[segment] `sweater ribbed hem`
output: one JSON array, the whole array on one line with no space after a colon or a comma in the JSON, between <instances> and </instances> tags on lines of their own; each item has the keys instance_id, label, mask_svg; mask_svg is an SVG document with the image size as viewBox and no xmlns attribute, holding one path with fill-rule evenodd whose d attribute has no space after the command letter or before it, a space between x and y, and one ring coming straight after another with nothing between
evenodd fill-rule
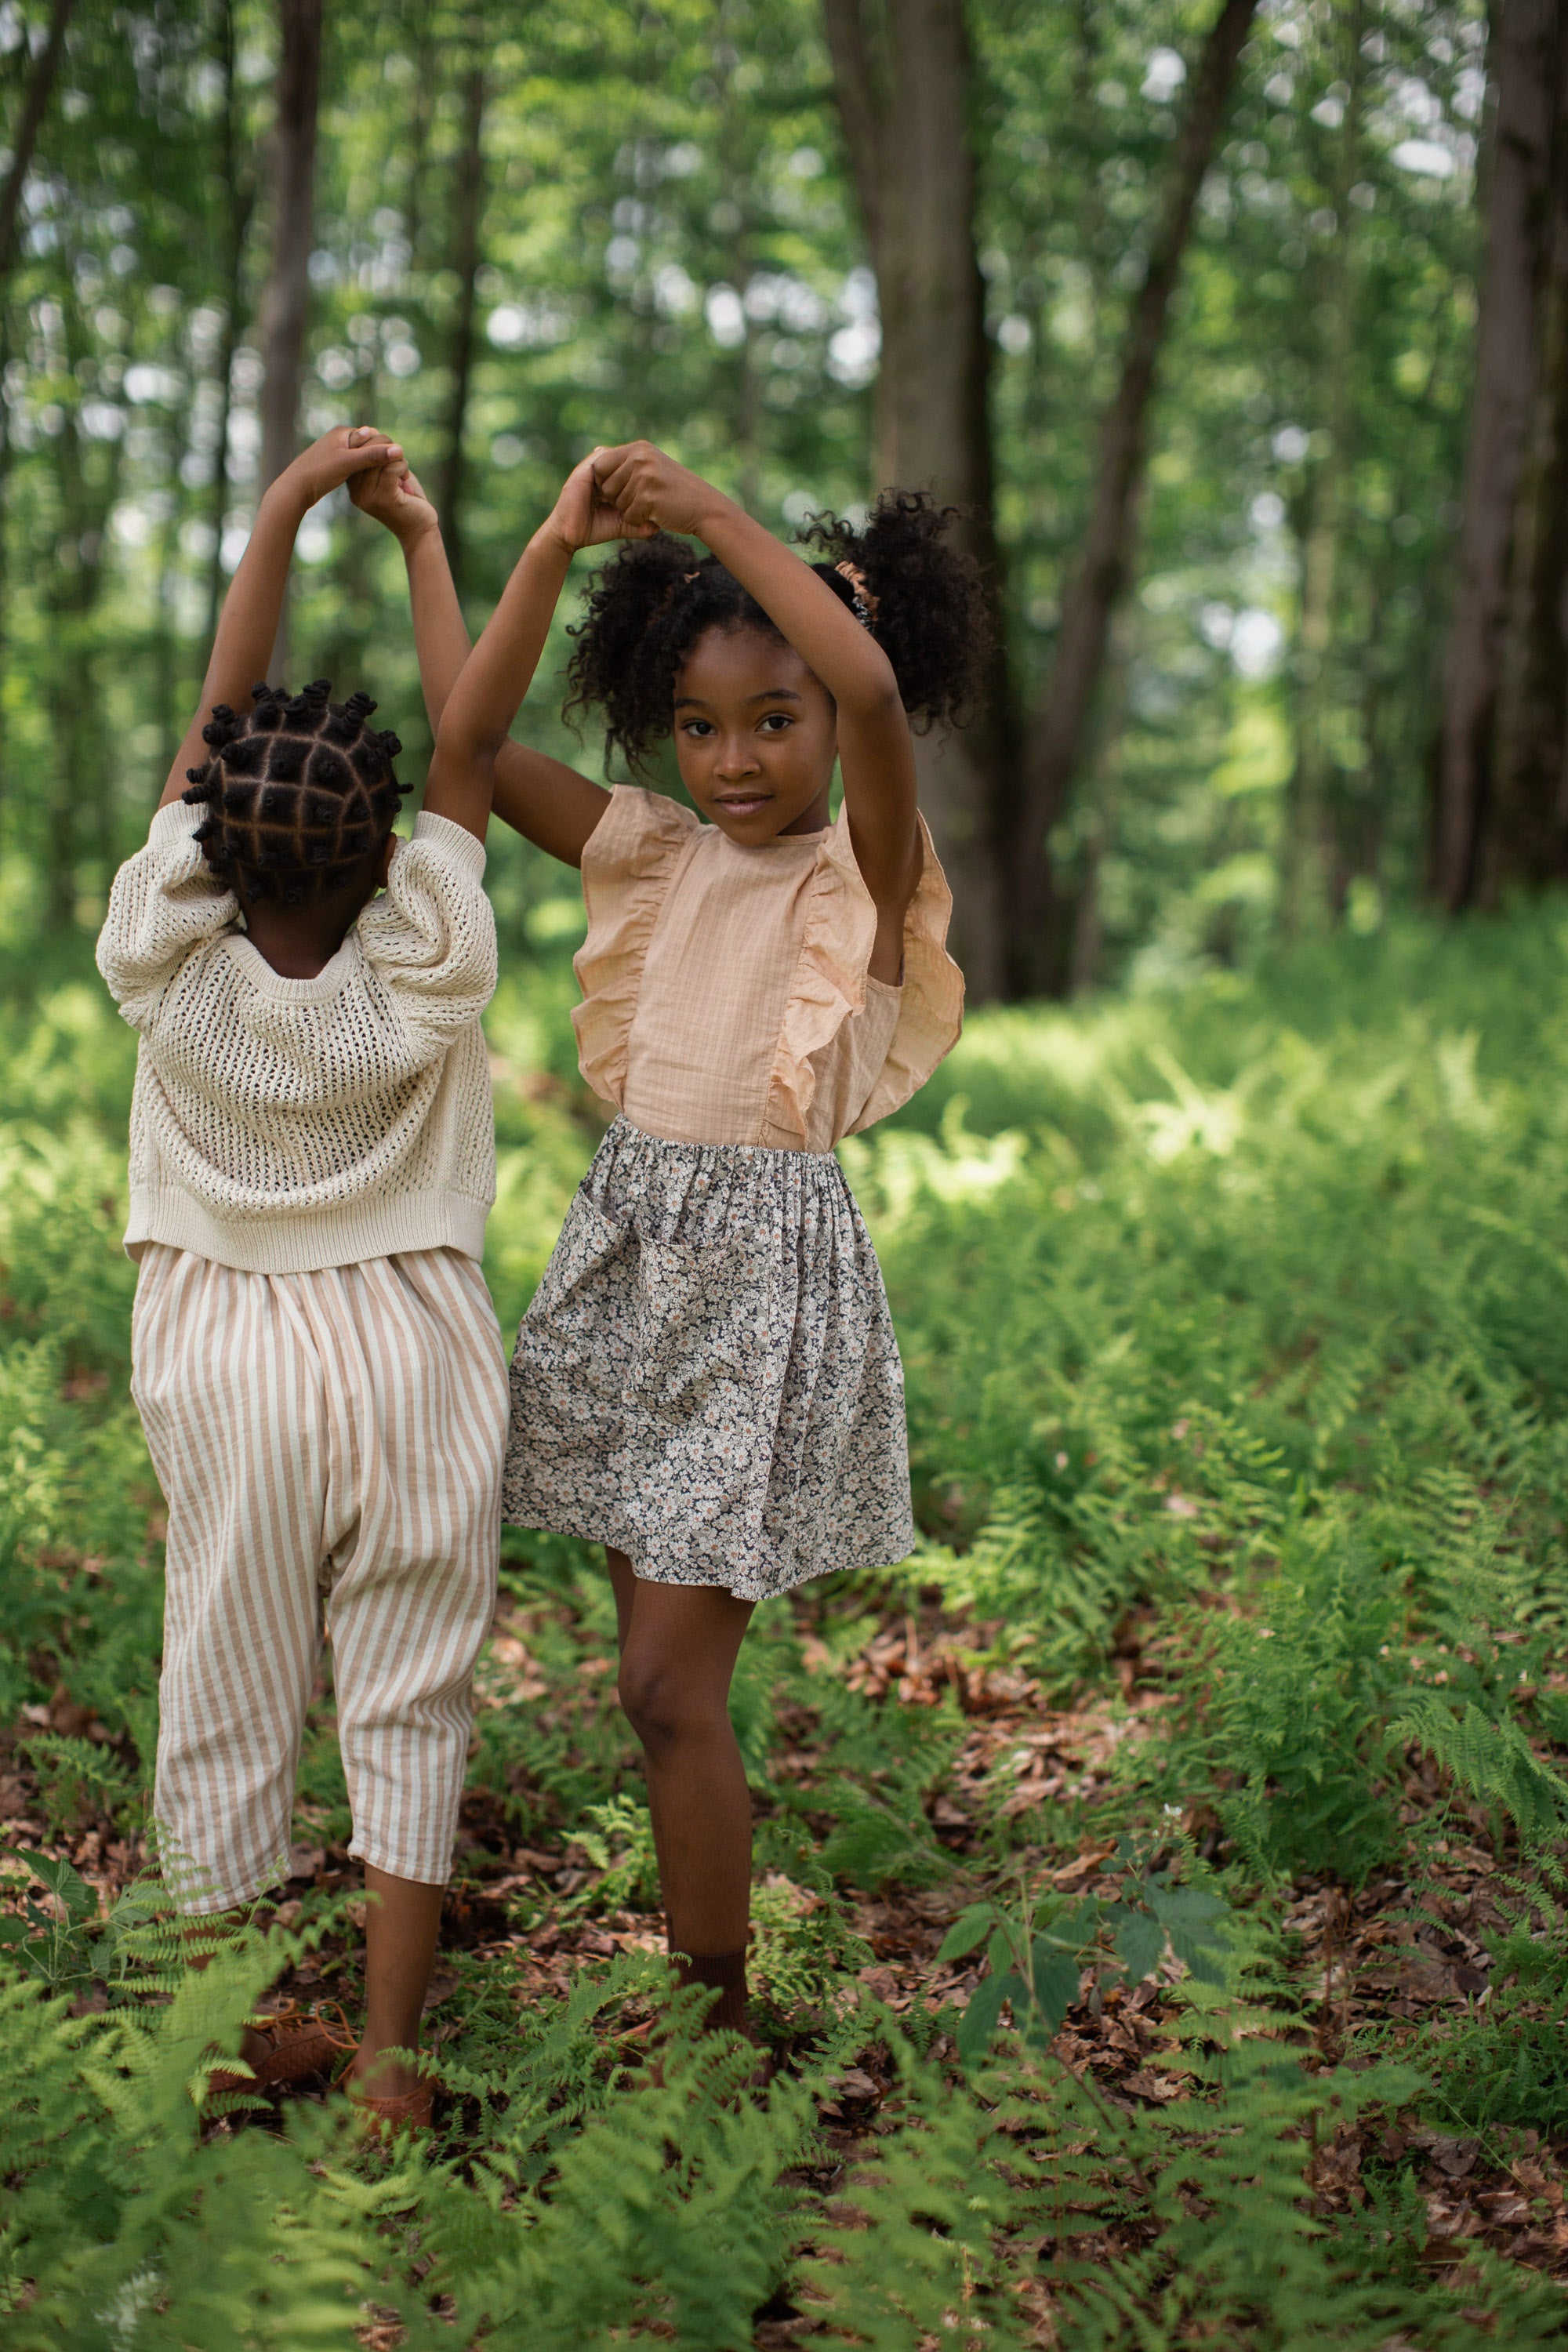
<instances>
[{"instance_id":1,"label":"sweater ribbed hem","mask_svg":"<svg viewBox=\"0 0 1568 2352\"><path fill-rule=\"evenodd\" d=\"M178 1248L243 1271L265 1274L300 1274L406 1252L447 1248L480 1260L489 1202L456 1194L411 1193L353 1202L306 1213L278 1211L232 1221L216 1216L190 1195L172 1187L132 1191L124 1248L132 1258L150 1242Z\"/></svg>"}]
</instances>

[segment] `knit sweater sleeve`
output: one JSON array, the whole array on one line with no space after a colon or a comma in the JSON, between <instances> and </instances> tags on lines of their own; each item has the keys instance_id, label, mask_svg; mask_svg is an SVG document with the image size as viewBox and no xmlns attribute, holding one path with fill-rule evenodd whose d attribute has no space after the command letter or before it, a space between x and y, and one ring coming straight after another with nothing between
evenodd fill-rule
<instances>
[{"instance_id":1,"label":"knit sweater sleeve","mask_svg":"<svg viewBox=\"0 0 1568 2352\"><path fill-rule=\"evenodd\" d=\"M227 930L237 920L237 900L210 874L194 834L203 813L176 801L156 812L145 846L120 867L111 888L108 911L97 945L97 964L125 1020L138 1029L147 1026L163 992L191 951Z\"/></svg>"},{"instance_id":2,"label":"knit sweater sleeve","mask_svg":"<svg viewBox=\"0 0 1568 2352\"><path fill-rule=\"evenodd\" d=\"M393 857L385 893L363 911L357 929L367 964L385 987L409 1027L437 1045L479 1016L493 994L499 974L494 915L483 887L484 845L462 827L441 816L420 813L410 841L399 844Z\"/></svg>"}]
</instances>

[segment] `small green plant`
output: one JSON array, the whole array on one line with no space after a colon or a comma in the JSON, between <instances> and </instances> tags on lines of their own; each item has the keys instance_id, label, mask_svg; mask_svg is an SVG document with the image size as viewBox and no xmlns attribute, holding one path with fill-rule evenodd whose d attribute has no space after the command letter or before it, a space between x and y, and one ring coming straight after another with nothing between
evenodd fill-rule
<instances>
[{"instance_id":1,"label":"small green plant","mask_svg":"<svg viewBox=\"0 0 1568 2352\"><path fill-rule=\"evenodd\" d=\"M1130 1866L1113 1900L1098 1895L1026 1896L1015 1910L990 1900L969 1906L950 1928L938 1952L939 1964L963 1958L986 1943L989 1971L971 1997L957 2031L958 2049L966 2065L979 2065L989 2051L1005 2007L1026 2045L1043 2054L1079 1998L1083 1970L1092 1969L1099 1985L1117 1977L1132 1985L1152 1977L1169 1950L1200 1979L1223 1983L1229 1906L1203 1887L1175 1883L1169 1870L1140 1872L1131 1845L1124 1841L1120 1858Z\"/></svg>"},{"instance_id":2,"label":"small green plant","mask_svg":"<svg viewBox=\"0 0 1568 2352\"><path fill-rule=\"evenodd\" d=\"M86 1739L39 1732L18 1742L18 1750L28 1758L37 1774L47 1823L52 1832L79 1830L93 1812L101 1813L118 1828L141 1811L141 1797L132 1775L117 1757Z\"/></svg>"},{"instance_id":3,"label":"small green plant","mask_svg":"<svg viewBox=\"0 0 1568 2352\"><path fill-rule=\"evenodd\" d=\"M648 1808L623 1793L585 1808L586 1818L595 1826L576 1830L574 1841L602 1876L567 1900L566 1911L590 1907L598 1912L649 1907L658 1901L658 1869Z\"/></svg>"}]
</instances>

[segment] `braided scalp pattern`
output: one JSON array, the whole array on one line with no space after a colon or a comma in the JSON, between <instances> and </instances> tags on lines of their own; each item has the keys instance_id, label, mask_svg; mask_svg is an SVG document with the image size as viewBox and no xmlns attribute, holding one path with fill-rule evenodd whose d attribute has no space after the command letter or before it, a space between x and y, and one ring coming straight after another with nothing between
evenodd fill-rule
<instances>
[{"instance_id":1,"label":"braided scalp pattern","mask_svg":"<svg viewBox=\"0 0 1568 2352\"><path fill-rule=\"evenodd\" d=\"M802 536L831 558L811 567L848 608L869 613L868 627L892 665L903 705L917 731L962 722L992 640L987 602L977 565L948 543L945 534L959 509L938 507L926 493L884 490L863 527L822 514ZM706 629L755 629L778 637L773 622L714 556L697 554L688 542L662 533L645 541L626 541L593 582L568 672L573 690L567 711L604 710L609 751L620 750L633 772L645 773L657 743L671 732L675 682L687 657ZM864 581L863 595L840 564Z\"/></svg>"},{"instance_id":2,"label":"braided scalp pattern","mask_svg":"<svg viewBox=\"0 0 1568 2352\"><path fill-rule=\"evenodd\" d=\"M329 895L359 878L384 846L408 786L398 783L392 763L402 747L396 735L365 724L377 705L363 692L334 705L329 681L319 678L298 694L262 683L252 688L254 709L244 717L219 704L203 731L211 754L203 767L191 769L184 801L209 812L195 833L210 872L253 902L270 898L294 908Z\"/></svg>"}]
</instances>

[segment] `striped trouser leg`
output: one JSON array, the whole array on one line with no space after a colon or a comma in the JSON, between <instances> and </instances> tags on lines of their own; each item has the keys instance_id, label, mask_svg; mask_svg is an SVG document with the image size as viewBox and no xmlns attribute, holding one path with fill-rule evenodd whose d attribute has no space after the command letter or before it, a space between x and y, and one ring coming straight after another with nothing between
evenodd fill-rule
<instances>
[{"instance_id":1,"label":"striped trouser leg","mask_svg":"<svg viewBox=\"0 0 1568 2352\"><path fill-rule=\"evenodd\" d=\"M471 1671L493 1610L506 1387L499 1331L479 1268L451 1253L421 1253L300 1276L247 1275L181 1252L153 1247L144 1255L136 1305L133 1388L169 1509L168 1574L155 1814L193 1913L247 1901L273 1883L287 1840L299 1744L320 1648L323 1600L331 1620L340 1727L355 1822L354 1851L396 1875L439 1882L447 1873L469 1723Z\"/></svg>"},{"instance_id":2,"label":"striped trouser leg","mask_svg":"<svg viewBox=\"0 0 1568 2352\"><path fill-rule=\"evenodd\" d=\"M500 1481L509 1406L505 1350L480 1269L457 1253L427 1252L348 1267L330 1319L337 1377L327 1402L336 1476L328 1526L329 1602L340 1738L355 1827L350 1853L395 1875L436 1884L447 1878L472 1723L472 1671L493 1617L500 1524Z\"/></svg>"}]
</instances>

